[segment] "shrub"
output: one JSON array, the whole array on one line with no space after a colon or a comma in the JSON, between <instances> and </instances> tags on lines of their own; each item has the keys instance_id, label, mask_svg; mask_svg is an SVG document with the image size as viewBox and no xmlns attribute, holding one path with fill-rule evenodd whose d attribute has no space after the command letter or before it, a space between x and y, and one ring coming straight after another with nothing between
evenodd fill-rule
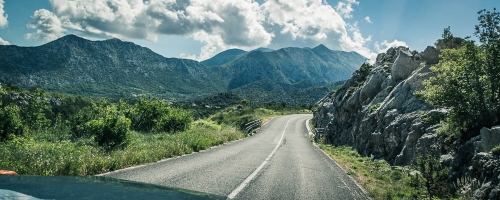
<instances>
[{"instance_id":1,"label":"shrub","mask_svg":"<svg viewBox=\"0 0 500 200\"><path fill-rule=\"evenodd\" d=\"M143 96L133 107L126 115L132 120L132 126L135 130L140 131L150 131L154 129L152 128L158 127L157 122L161 121L163 117L165 121L166 120L164 115L168 115L169 111L169 105L162 101L154 99L150 101Z\"/></svg>"},{"instance_id":2,"label":"shrub","mask_svg":"<svg viewBox=\"0 0 500 200\"><path fill-rule=\"evenodd\" d=\"M449 176L449 168L441 164L439 158L431 154L431 152L427 152L427 153L419 155L412 163L412 167L420 172L415 174L412 180L416 181L415 187L419 187L423 184L425 188L430 199L435 197L442 198L449 197L450 193L450 182L448 182Z\"/></svg>"},{"instance_id":3,"label":"shrub","mask_svg":"<svg viewBox=\"0 0 500 200\"><path fill-rule=\"evenodd\" d=\"M491 150L491 153L494 155L500 155L500 145L499 145L495 147Z\"/></svg>"},{"instance_id":4,"label":"shrub","mask_svg":"<svg viewBox=\"0 0 500 200\"><path fill-rule=\"evenodd\" d=\"M87 129L86 123L92 120L99 118L100 113L100 109L98 105L94 103L93 103L89 106L87 106L79 110L75 115L71 116L69 120L72 128L72 133L74 137L78 138L82 137L91 136L91 134Z\"/></svg>"},{"instance_id":5,"label":"shrub","mask_svg":"<svg viewBox=\"0 0 500 200\"><path fill-rule=\"evenodd\" d=\"M186 130L193 121L193 118L191 113L182 109L177 109L171 108L168 113L163 113L158 119L154 129L158 131L171 132L175 132L182 131Z\"/></svg>"},{"instance_id":6,"label":"shrub","mask_svg":"<svg viewBox=\"0 0 500 200\"><path fill-rule=\"evenodd\" d=\"M373 104L375 105L370 106L369 111L371 113L375 111L380 107L381 103L376 103L378 104Z\"/></svg>"},{"instance_id":7,"label":"shrub","mask_svg":"<svg viewBox=\"0 0 500 200\"><path fill-rule=\"evenodd\" d=\"M120 146L126 145L130 138L130 131L131 121L123 115L114 116L110 115L103 118L101 118L87 122L86 125L91 132L95 135L95 141L99 144L97 145L103 146L110 149Z\"/></svg>"},{"instance_id":8,"label":"shrub","mask_svg":"<svg viewBox=\"0 0 500 200\"><path fill-rule=\"evenodd\" d=\"M53 117L52 109L48 100L46 99L47 97L46 93L40 89L36 89L30 93L27 97L27 105L21 106L21 112L25 122L26 122L27 126L33 129L48 128L51 124L51 119L55 117Z\"/></svg>"},{"instance_id":9,"label":"shrub","mask_svg":"<svg viewBox=\"0 0 500 200\"><path fill-rule=\"evenodd\" d=\"M26 129L21 120L20 113L20 109L17 105L13 104L11 104L1 109L0 110L0 141L12 139L13 134L14 135L23 135Z\"/></svg>"}]
</instances>

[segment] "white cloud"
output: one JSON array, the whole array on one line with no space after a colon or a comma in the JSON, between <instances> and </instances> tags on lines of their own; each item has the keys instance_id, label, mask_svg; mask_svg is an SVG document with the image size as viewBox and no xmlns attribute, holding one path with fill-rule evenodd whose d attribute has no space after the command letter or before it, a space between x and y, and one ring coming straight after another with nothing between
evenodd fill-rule
<instances>
[{"instance_id":1,"label":"white cloud","mask_svg":"<svg viewBox=\"0 0 500 200\"><path fill-rule=\"evenodd\" d=\"M352 12L355 10L352 7L352 5L360 5L358 4L360 3L355 0L346 0L344 1L339 1L337 5L335 6L335 10L341 15L345 18L351 18L353 17L351 13Z\"/></svg>"},{"instance_id":2,"label":"white cloud","mask_svg":"<svg viewBox=\"0 0 500 200\"><path fill-rule=\"evenodd\" d=\"M408 47L408 45L403 41L395 40L391 42L389 42L386 40L385 40L380 43L378 41L374 43L375 50L377 53L381 53L386 52L389 48L393 47L397 47L402 46Z\"/></svg>"},{"instance_id":3,"label":"white cloud","mask_svg":"<svg viewBox=\"0 0 500 200\"><path fill-rule=\"evenodd\" d=\"M365 21L369 23L373 23L371 20L369 16L366 16L364 19Z\"/></svg>"},{"instance_id":4,"label":"white cloud","mask_svg":"<svg viewBox=\"0 0 500 200\"><path fill-rule=\"evenodd\" d=\"M160 35L178 35L192 38L204 44L199 55L181 54L182 57L200 60L206 59L224 50L231 48L240 48L246 50L264 47L280 48L290 46L306 46L310 47L322 43L334 50L355 51L368 58L375 60L376 54L370 48L372 37L363 35L355 22L351 24L345 22L343 18L352 18L353 6L360 3L355 0L345 0L339 3L334 8L323 0L267 0L261 5L253 0L100 0L50 0L53 12L41 9L35 12L33 16L34 21L27 27L37 29L35 33L26 34L26 38L48 41L55 39L69 32L93 38L105 38L114 37L124 39L143 39L156 41ZM379 49L390 43L375 43Z\"/></svg>"},{"instance_id":5,"label":"white cloud","mask_svg":"<svg viewBox=\"0 0 500 200\"><path fill-rule=\"evenodd\" d=\"M169 35L181 35L190 37L205 44L198 59L205 59L228 48L238 48L250 49L269 45L274 35L264 29L261 22L265 19L260 12L259 4L251 0L226 0L222 1L216 0L152 0L148 1L138 0L76 0L72 1L62 0L50 0L54 14L59 21L54 21L53 26L58 26L60 21L62 27L83 35L100 38L106 38L113 37L125 39L143 39L155 41L160 34ZM36 18L32 24L39 24L40 19ZM31 35L42 35L37 33L26 35L35 38Z\"/></svg>"},{"instance_id":6,"label":"white cloud","mask_svg":"<svg viewBox=\"0 0 500 200\"><path fill-rule=\"evenodd\" d=\"M5 14L4 7L4 0L0 0L0 28L2 28L8 25L8 19L7 21L8 16L9 15Z\"/></svg>"},{"instance_id":7,"label":"white cloud","mask_svg":"<svg viewBox=\"0 0 500 200\"><path fill-rule=\"evenodd\" d=\"M61 25L61 22L58 17L51 12L44 9L40 9L35 11L33 17L34 21L26 26L31 29L35 29L37 31L34 33L29 33L25 35L25 39L34 40L51 41L56 39L64 35L64 30Z\"/></svg>"},{"instance_id":8,"label":"white cloud","mask_svg":"<svg viewBox=\"0 0 500 200\"><path fill-rule=\"evenodd\" d=\"M9 42L4 40L1 38L0 39L0 45L10 45L10 43Z\"/></svg>"}]
</instances>

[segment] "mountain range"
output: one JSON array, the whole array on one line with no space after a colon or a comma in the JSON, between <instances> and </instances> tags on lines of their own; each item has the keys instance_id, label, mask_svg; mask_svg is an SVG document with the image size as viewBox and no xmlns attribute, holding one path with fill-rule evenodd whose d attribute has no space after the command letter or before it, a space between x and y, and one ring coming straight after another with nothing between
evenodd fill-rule
<instances>
[{"instance_id":1,"label":"mountain range","mask_svg":"<svg viewBox=\"0 0 500 200\"><path fill-rule=\"evenodd\" d=\"M308 88L326 87L330 83L348 79L351 75L367 59L354 52L333 51L322 45L312 48L298 48L292 47L275 50L262 48L251 51L232 49L222 52L207 60L200 62L188 59L166 58L144 47L117 39L112 39L101 41L92 41L73 35L68 35L48 43L35 47L21 47L13 45L0 46L0 84L13 84L23 87L38 87L53 92L57 92L82 95L118 98L129 98L142 94L152 95L171 100L186 100L210 94L233 91L240 95L251 99L257 94L245 95L247 91L257 91L277 93L291 93L296 90L304 91ZM264 101L276 101L279 99L268 99Z\"/></svg>"}]
</instances>

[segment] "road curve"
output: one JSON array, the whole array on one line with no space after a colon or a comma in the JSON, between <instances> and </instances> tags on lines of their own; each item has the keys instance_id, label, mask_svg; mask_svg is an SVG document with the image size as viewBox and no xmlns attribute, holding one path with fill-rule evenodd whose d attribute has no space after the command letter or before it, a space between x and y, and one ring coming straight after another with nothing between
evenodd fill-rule
<instances>
[{"instance_id":1,"label":"road curve","mask_svg":"<svg viewBox=\"0 0 500 200\"><path fill-rule=\"evenodd\" d=\"M312 115L288 115L275 118L261 128L258 133L246 139L234 142L204 151L155 163L108 173L103 175L116 178L149 183L198 191L214 194L236 199L369 199L349 176L319 149L312 144L309 140L305 122Z\"/></svg>"}]
</instances>

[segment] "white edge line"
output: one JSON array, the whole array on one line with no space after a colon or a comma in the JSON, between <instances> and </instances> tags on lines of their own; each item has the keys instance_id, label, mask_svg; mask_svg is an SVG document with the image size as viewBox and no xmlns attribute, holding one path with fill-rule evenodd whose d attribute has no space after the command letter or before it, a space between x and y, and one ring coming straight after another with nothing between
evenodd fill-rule
<instances>
[{"instance_id":1,"label":"white edge line","mask_svg":"<svg viewBox=\"0 0 500 200\"><path fill-rule=\"evenodd\" d=\"M347 174L347 171L344 169L336 162L325 152L320 148L319 147L317 143L313 142L313 145L317 148L325 155L346 174ZM352 177L349 175L347 175L355 184L363 193L368 199L372 199L368 194L366 190ZM309 126L309 120L306 121L306 126L309 132L309 134L312 134L311 130ZM343 179L340 180L347 186Z\"/></svg>"},{"instance_id":2,"label":"white edge line","mask_svg":"<svg viewBox=\"0 0 500 200\"><path fill-rule=\"evenodd\" d=\"M287 121L287 122L284 129L283 130L282 135L279 141L274 149L263 162L253 173L249 176L235 189L227 196L227 199L231 199L235 198L238 194L240 192L253 180L258 173L266 164L271 158L275 153L280 146L282 141L283 140L286 129L289 123L293 118L292 118Z\"/></svg>"}]
</instances>

